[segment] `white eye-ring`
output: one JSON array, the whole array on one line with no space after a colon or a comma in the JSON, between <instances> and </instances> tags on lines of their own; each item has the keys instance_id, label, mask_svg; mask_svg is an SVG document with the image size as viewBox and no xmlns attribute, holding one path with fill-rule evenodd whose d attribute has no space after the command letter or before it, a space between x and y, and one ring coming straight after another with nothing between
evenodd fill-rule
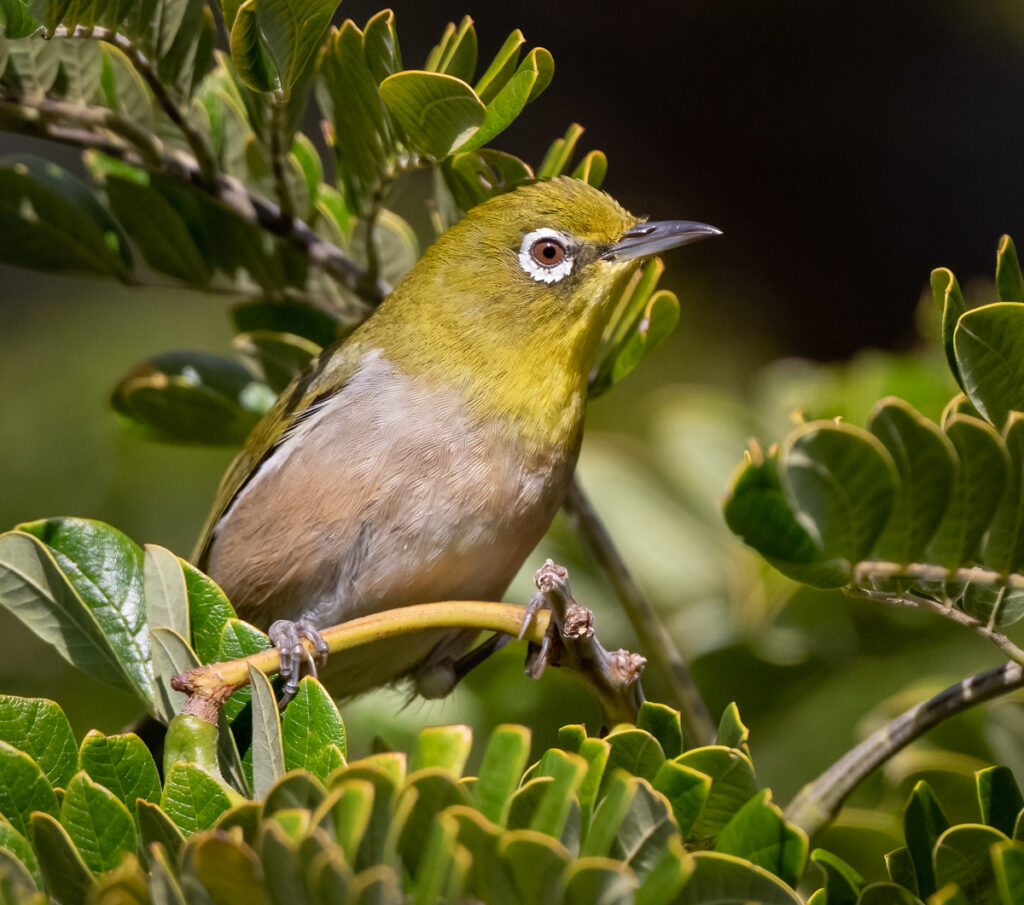
<instances>
[{"instance_id":1,"label":"white eye-ring","mask_svg":"<svg viewBox=\"0 0 1024 905\"><path fill-rule=\"evenodd\" d=\"M535 280L550 284L558 282L571 273L573 265L572 248L571 241L565 236L552 228L540 228L527 234L523 239L519 253L519 261L525 273Z\"/></svg>"}]
</instances>

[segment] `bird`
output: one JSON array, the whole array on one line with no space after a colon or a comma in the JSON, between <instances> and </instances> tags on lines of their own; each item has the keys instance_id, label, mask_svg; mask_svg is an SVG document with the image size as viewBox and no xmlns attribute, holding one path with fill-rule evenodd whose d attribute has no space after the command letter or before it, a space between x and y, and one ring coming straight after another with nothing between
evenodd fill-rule
<instances>
[{"instance_id":1,"label":"bird","mask_svg":"<svg viewBox=\"0 0 1024 905\"><path fill-rule=\"evenodd\" d=\"M650 221L630 214L611 196L576 178L531 181L482 202L440 236L365 322L339 342L325 348L282 393L256 426L225 474L192 560L221 586L241 618L270 633L293 687L305 636L316 642L319 630L355 618L411 604L453 600L499 600L551 523L568 489L580 448L589 374L624 279L649 255L720 233L715 227L692 221ZM413 693L429 699L444 696L482 655L471 650L476 630L438 629L405 635L333 655L320 676L338 698L351 698L375 687L410 679Z\"/></svg>"}]
</instances>

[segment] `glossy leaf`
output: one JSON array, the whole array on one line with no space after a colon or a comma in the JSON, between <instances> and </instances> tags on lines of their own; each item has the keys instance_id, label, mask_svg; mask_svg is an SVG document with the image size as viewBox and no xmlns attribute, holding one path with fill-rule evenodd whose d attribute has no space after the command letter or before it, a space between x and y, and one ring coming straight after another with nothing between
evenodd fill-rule
<instances>
[{"instance_id":1,"label":"glossy leaf","mask_svg":"<svg viewBox=\"0 0 1024 905\"><path fill-rule=\"evenodd\" d=\"M931 271L931 287L934 300L940 312L941 324L941 335L947 361L954 378L962 390L964 385L960 372L954 345L954 335L958 320L967 309L960 287L953 273L944 267Z\"/></svg>"},{"instance_id":2,"label":"glossy leaf","mask_svg":"<svg viewBox=\"0 0 1024 905\"><path fill-rule=\"evenodd\" d=\"M1024 799L1011 770L1007 766L997 765L977 771L975 777L979 804L983 822L1012 838L1017 817L1024 806Z\"/></svg>"},{"instance_id":3,"label":"glossy leaf","mask_svg":"<svg viewBox=\"0 0 1024 905\"><path fill-rule=\"evenodd\" d=\"M325 38L332 17L341 0L259 0L256 9L258 23L280 79L280 85L286 96Z\"/></svg>"},{"instance_id":4,"label":"glossy leaf","mask_svg":"<svg viewBox=\"0 0 1024 905\"><path fill-rule=\"evenodd\" d=\"M811 860L818 865L824 875L825 905L855 905L864 886L864 881L858 872L839 857L823 849L815 849L810 855Z\"/></svg>"},{"instance_id":5,"label":"glossy leaf","mask_svg":"<svg viewBox=\"0 0 1024 905\"><path fill-rule=\"evenodd\" d=\"M92 196L83 184L53 163L29 157L17 158L0 158L0 231L5 237L0 247L0 261L55 272L87 272L129 280L131 261L125 241L115 223ZM41 45L55 43L39 41Z\"/></svg>"},{"instance_id":6,"label":"glossy leaf","mask_svg":"<svg viewBox=\"0 0 1024 905\"><path fill-rule=\"evenodd\" d=\"M242 658L270 648L272 645L267 635L248 623L236 618L231 618L226 621L222 630L218 652L216 659L221 662ZM234 720L251 699L251 689L247 685L236 690L223 705L222 711L229 722Z\"/></svg>"},{"instance_id":7,"label":"glossy leaf","mask_svg":"<svg viewBox=\"0 0 1024 905\"><path fill-rule=\"evenodd\" d=\"M467 210L532 178L534 173L526 163L510 154L488 148L475 151L459 152L447 160L443 169L446 181L457 205L463 210Z\"/></svg>"},{"instance_id":8,"label":"glossy leaf","mask_svg":"<svg viewBox=\"0 0 1024 905\"><path fill-rule=\"evenodd\" d=\"M285 770L306 769L325 782L330 771L322 758L322 752L331 745L337 746L344 754L347 745L345 728L340 713L330 696L321 684L311 677L304 677L300 682L296 695L285 710L281 719Z\"/></svg>"},{"instance_id":9,"label":"glossy leaf","mask_svg":"<svg viewBox=\"0 0 1024 905\"><path fill-rule=\"evenodd\" d=\"M93 875L72 842L65 828L49 813L38 812L33 814L31 824L32 840L39 859L39 867L47 890L52 898L64 905L85 905L95 885Z\"/></svg>"},{"instance_id":10,"label":"glossy leaf","mask_svg":"<svg viewBox=\"0 0 1024 905\"><path fill-rule=\"evenodd\" d=\"M125 804L105 787L90 779L84 772L79 772L69 784L60 809L60 822L88 867L95 875L116 867L126 855L135 851L136 845L135 823Z\"/></svg>"},{"instance_id":11,"label":"glossy leaf","mask_svg":"<svg viewBox=\"0 0 1024 905\"><path fill-rule=\"evenodd\" d=\"M711 779L711 786L703 809L691 832L696 839L714 839L745 803L757 793L757 786L750 760L739 750L717 746L708 746L690 750L676 759L676 763L706 775Z\"/></svg>"},{"instance_id":12,"label":"glossy leaf","mask_svg":"<svg viewBox=\"0 0 1024 905\"><path fill-rule=\"evenodd\" d=\"M665 761L665 755L656 738L648 732L640 729L627 729L613 732L606 737L611 748L605 772L606 782L610 781L615 769L624 769L630 774L651 781Z\"/></svg>"},{"instance_id":13,"label":"glossy leaf","mask_svg":"<svg viewBox=\"0 0 1024 905\"><path fill-rule=\"evenodd\" d=\"M857 901L858 905L922 905L921 900L911 891L895 883L880 882L866 885Z\"/></svg>"},{"instance_id":14,"label":"glossy leaf","mask_svg":"<svg viewBox=\"0 0 1024 905\"><path fill-rule=\"evenodd\" d=\"M877 404L868 422L868 430L880 440L891 455L899 477L891 514L871 553L877 559L904 564L921 561L928 542L937 530L951 496L957 463L954 445L933 423L922 416L907 403L895 397L887 397Z\"/></svg>"},{"instance_id":15,"label":"glossy leaf","mask_svg":"<svg viewBox=\"0 0 1024 905\"><path fill-rule=\"evenodd\" d=\"M463 144L485 122L486 108L470 87L462 80L440 73L409 70L388 77L379 86L380 97L402 130L407 142L413 150L431 160L440 161Z\"/></svg>"},{"instance_id":16,"label":"glossy leaf","mask_svg":"<svg viewBox=\"0 0 1024 905\"><path fill-rule=\"evenodd\" d=\"M922 780L914 786L904 813L904 830L907 847L916 872L919 895L926 897L934 893L941 884L937 882L932 860L932 851L937 840L948 827L948 821L929 785Z\"/></svg>"},{"instance_id":17,"label":"glossy leaf","mask_svg":"<svg viewBox=\"0 0 1024 905\"><path fill-rule=\"evenodd\" d=\"M177 762L171 766L166 775L160 806L186 836L211 827L220 815L230 807L232 803L225 789L203 769L191 763Z\"/></svg>"},{"instance_id":18,"label":"glossy leaf","mask_svg":"<svg viewBox=\"0 0 1024 905\"><path fill-rule=\"evenodd\" d=\"M233 347L249 366L255 379L268 386L275 394L283 391L320 351L320 346L293 334L262 331L237 334L232 343Z\"/></svg>"},{"instance_id":19,"label":"glossy leaf","mask_svg":"<svg viewBox=\"0 0 1024 905\"><path fill-rule=\"evenodd\" d=\"M363 51L367 66L378 84L390 75L402 69L401 55L395 25L395 17L393 11L385 9L373 16L367 23L363 36Z\"/></svg>"},{"instance_id":20,"label":"glossy leaf","mask_svg":"<svg viewBox=\"0 0 1024 905\"><path fill-rule=\"evenodd\" d=\"M489 104L501 90L516 71L520 56L520 50L525 41L523 33L517 28L507 38L483 74L474 86L474 90L485 104Z\"/></svg>"},{"instance_id":21,"label":"glossy leaf","mask_svg":"<svg viewBox=\"0 0 1024 905\"><path fill-rule=\"evenodd\" d=\"M666 705L648 701L641 704L636 721L637 729L646 731L656 739L667 758L674 758L682 752L683 744L683 737L680 713Z\"/></svg>"},{"instance_id":22,"label":"glossy leaf","mask_svg":"<svg viewBox=\"0 0 1024 905\"><path fill-rule=\"evenodd\" d=\"M253 769L253 790L256 798L264 798L275 783L281 779L285 772L285 757L283 743L281 721L273 688L264 673L249 666L250 685L252 689L253 723L252 757Z\"/></svg>"},{"instance_id":23,"label":"glossy leaf","mask_svg":"<svg viewBox=\"0 0 1024 905\"><path fill-rule=\"evenodd\" d=\"M336 317L310 305L261 299L239 304L232 308L231 317L237 331L243 333L266 331L276 333L287 333L299 336L319 347L330 345L343 335L344 327Z\"/></svg>"},{"instance_id":24,"label":"glossy leaf","mask_svg":"<svg viewBox=\"0 0 1024 905\"><path fill-rule=\"evenodd\" d=\"M999 896L1000 905L1014 905L1024 899L1024 847L1014 842L1001 842L989 849L992 857L994 875Z\"/></svg>"},{"instance_id":25,"label":"glossy leaf","mask_svg":"<svg viewBox=\"0 0 1024 905\"><path fill-rule=\"evenodd\" d=\"M1010 412L1024 410L1024 303L1002 302L973 309L960 316L954 335L954 348L965 392L984 417L998 428L1003 426Z\"/></svg>"},{"instance_id":26,"label":"glossy leaf","mask_svg":"<svg viewBox=\"0 0 1024 905\"><path fill-rule=\"evenodd\" d=\"M151 753L139 737L131 733L107 736L93 729L86 736L82 743L79 755L80 768L85 771L92 780L106 788L131 810L135 811L136 801L140 798L155 804L160 800L161 786L156 764Z\"/></svg>"},{"instance_id":27,"label":"glossy leaf","mask_svg":"<svg viewBox=\"0 0 1024 905\"><path fill-rule=\"evenodd\" d=\"M547 179L562 175L566 172L570 164L576 145L584 130L578 123L572 123L563 137L555 140L549 148L536 172L538 179Z\"/></svg>"},{"instance_id":28,"label":"glossy leaf","mask_svg":"<svg viewBox=\"0 0 1024 905\"><path fill-rule=\"evenodd\" d=\"M153 681L149 663L148 630L145 619L142 550L127 536L102 522L75 518L54 518L19 525L19 530L32 535L47 546L67 580L89 610L117 658L118 666L139 696L148 702L153 696Z\"/></svg>"},{"instance_id":29,"label":"glossy leaf","mask_svg":"<svg viewBox=\"0 0 1024 905\"><path fill-rule=\"evenodd\" d=\"M607 157L602 151L592 150L585 155L572 173L572 177L586 182L595 188L601 188L607 173Z\"/></svg>"},{"instance_id":30,"label":"glossy leaf","mask_svg":"<svg viewBox=\"0 0 1024 905\"><path fill-rule=\"evenodd\" d=\"M268 899L258 858L255 852L247 846L238 843L228 837L210 834L200 837L185 849L182 860L185 874L193 873L213 901L219 903L247 903L251 905L267 905Z\"/></svg>"},{"instance_id":31,"label":"glossy leaf","mask_svg":"<svg viewBox=\"0 0 1024 905\"><path fill-rule=\"evenodd\" d=\"M1011 238L1007 235L1003 235L998 244L995 282L1000 301L1024 302L1024 280L1015 246Z\"/></svg>"},{"instance_id":32,"label":"glossy leaf","mask_svg":"<svg viewBox=\"0 0 1024 905\"><path fill-rule=\"evenodd\" d=\"M658 794L647 781L637 778L630 781L636 785L636 790L619 825L609 852L612 857L630 869L641 883L654 870L669 840L675 837L677 830L671 811L664 797Z\"/></svg>"},{"instance_id":33,"label":"glossy leaf","mask_svg":"<svg viewBox=\"0 0 1024 905\"><path fill-rule=\"evenodd\" d=\"M154 844L158 843L172 861L176 860L185 840L184 836L179 828L162 808L143 799L136 801L136 811L140 837L144 850L151 852Z\"/></svg>"},{"instance_id":34,"label":"glossy leaf","mask_svg":"<svg viewBox=\"0 0 1024 905\"><path fill-rule=\"evenodd\" d=\"M426 768L438 768L444 770L454 779L459 778L468 757L472 742L472 730L466 725L454 725L452 726L426 727L417 734L409 760L409 768L410 773Z\"/></svg>"},{"instance_id":35,"label":"glossy leaf","mask_svg":"<svg viewBox=\"0 0 1024 905\"><path fill-rule=\"evenodd\" d=\"M254 91L268 93L274 91L280 84L279 74L267 47L259 26L258 7L256 0L247 0L239 6L230 33L230 54L236 71L247 87Z\"/></svg>"},{"instance_id":36,"label":"glossy leaf","mask_svg":"<svg viewBox=\"0 0 1024 905\"><path fill-rule=\"evenodd\" d=\"M397 841L397 849L403 861L415 875L420 868L422 855L427 846L437 814L449 807L470 804L470 796L464 787L456 782L452 775L442 767L428 767L412 773L396 808L396 814L405 814Z\"/></svg>"},{"instance_id":37,"label":"glossy leaf","mask_svg":"<svg viewBox=\"0 0 1024 905\"><path fill-rule=\"evenodd\" d=\"M711 902L733 902L737 903L756 902L766 905L799 905L801 899L789 888L767 871L742 859L713 852L698 851L693 856L695 866L693 874L682 890L676 901L680 905L706 905Z\"/></svg>"},{"instance_id":38,"label":"glossy leaf","mask_svg":"<svg viewBox=\"0 0 1024 905\"><path fill-rule=\"evenodd\" d=\"M741 719L737 705L733 702L726 707L720 720L716 736L716 744L727 747L741 749L749 758L750 754L748 744L750 732Z\"/></svg>"},{"instance_id":39,"label":"glossy leaf","mask_svg":"<svg viewBox=\"0 0 1024 905\"><path fill-rule=\"evenodd\" d=\"M30 833L30 817L36 810L55 816L58 812L57 798L46 776L36 762L27 754L16 749L6 742L0 742L0 812L18 832L27 837Z\"/></svg>"},{"instance_id":40,"label":"glossy leaf","mask_svg":"<svg viewBox=\"0 0 1024 905\"><path fill-rule=\"evenodd\" d=\"M148 627L163 626L168 627L183 635L187 635L189 631L189 606L185 580L179 558L163 547L147 544L144 549L144 594Z\"/></svg>"},{"instance_id":41,"label":"glossy leaf","mask_svg":"<svg viewBox=\"0 0 1024 905\"><path fill-rule=\"evenodd\" d=\"M473 786L473 793L482 814L495 823L503 825L511 795L518 784L529 755L530 732L526 727L514 725L499 725L490 734L476 782Z\"/></svg>"},{"instance_id":42,"label":"glossy leaf","mask_svg":"<svg viewBox=\"0 0 1024 905\"><path fill-rule=\"evenodd\" d=\"M0 603L73 665L95 678L127 689L131 688L117 655L94 614L75 592L47 546L35 537L19 530L0 535Z\"/></svg>"},{"instance_id":43,"label":"glossy leaf","mask_svg":"<svg viewBox=\"0 0 1024 905\"><path fill-rule=\"evenodd\" d=\"M158 718L169 724L185 703L186 695L170 686L172 677L185 672L200 665L199 659L183 637L173 630L158 625L150 631L150 644L155 683L154 711Z\"/></svg>"},{"instance_id":44,"label":"glossy leaf","mask_svg":"<svg viewBox=\"0 0 1024 905\"><path fill-rule=\"evenodd\" d=\"M453 22L448 23L440 41L429 53L423 69L447 74L467 82L472 79L475 71L477 58L477 40L472 18L464 16L457 28Z\"/></svg>"},{"instance_id":45,"label":"glossy leaf","mask_svg":"<svg viewBox=\"0 0 1024 905\"><path fill-rule=\"evenodd\" d=\"M0 695L0 739L32 758L46 776L51 785L65 787L76 771L77 763L77 748L68 718L58 704L48 700Z\"/></svg>"},{"instance_id":46,"label":"glossy leaf","mask_svg":"<svg viewBox=\"0 0 1024 905\"><path fill-rule=\"evenodd\" d=\"M808 838L804 831L786 822L780 809L772 803L770 791L765 789L746 802L719 834L715 844L715 851L744 858L768 870L794 888L805 867L808 851Z\"/></svg>"},{"instance_id":47,"label":"glossy leaf","mask_svg":"<svg viewBox=\"0 0 1024 905\"><path fill-rule=\"evenodd\" d=\"M940 888L954 882L972 905L1000 905L992 863L989 851L994 844L1006 841L1006 837L994 828L973 824L960 824L949 829L941 835L935 843L933 855L936 885Z\"/></svg>"},{"instance_id":48,"label":"glossy leaf","mask_svg":"<svg viewBox=\"0 0 1024 905\"><path fill-rule=\"evenodd\" d=\"M926 550L927 560L954 569L975 558L983 535L989 524L1006 486L1009 468L1009 455L1004 443L992 427L979 419L956 413L945 423L944 432L955 448L958 463L947 509Z\"/></svg>"},{"instance_id":49,"label":"glossy leaf","mask_svg":"<svg viewBox=\"0 0 1024 905\"><path fill-rule=\"evenodd\" d=\"M561 843L544 834L529 830L518 830L504 835L499 844L499 855L508 867L518 896L518 901L533 903L537 905L558 905L561 899L560 895L562 878L571 861L569 854Z\"/></svg>"},{"instance_id":50,"label":"glossy leaf","mask_svg":"<svg viewBox=\"0 0 1024 905\"><path fill-rule=\"evenodd\" d=\"M695 769L683 765L675 761L666 761L659 770L654 779L653 787L667 798L672 808L673 814L684 838L691 836L694 831L694 826L702 813L710 793L712 781L710 776Z\"/></svg>"},{"instance_id":51,"label":"glossy leaf","mask_svg":"<svg viewBox=\"0 0 1024 905\"><path fill-rule=\"evenodd\" d=\"M274 394L266 385L256 381L245 367L232 359L214 355L194 353L163 353L137 366L116 385L111 398L112 407L145 436L162 442L235 445L240 444L273 402Z\"/></svg>"},{"instance_id":52,"label":"glossy leaf","mask_svg":"<svg viewBox=\"0 0 1024 905\"><path fill-rule=\"evenodd\" d=\"M612 859L596 858L577 859L570 865L566 876L564 901L565 905L591 905L598 902L608 905L631 905L637 883L635 878L629 873L620 871L616 862Z\"/></svg>"},{"instance_id":53,"label":"glossy leaf","mask_svg":"<svg viewBox=\"0 0 1024 905\"><path fill-rule=\"evenodd\" d=\"M852 565L866 556L887 522L892 510L898 478L892 459L882 444L870 434L845 423L819 421L803 425L787 437L781 448L779 473L786 495L820 545L824 558L844 560Z\"/></svg>"}]
</instances>

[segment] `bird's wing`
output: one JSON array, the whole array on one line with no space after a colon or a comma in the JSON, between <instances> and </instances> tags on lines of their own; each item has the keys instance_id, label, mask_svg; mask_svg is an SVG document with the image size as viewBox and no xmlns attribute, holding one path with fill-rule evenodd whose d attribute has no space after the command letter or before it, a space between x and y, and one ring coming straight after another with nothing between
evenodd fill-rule
<instances>
[{"instance_id":1,"label":"bird's wing","mask_svg":"<svg viewBox=\"0 0 1024 905\"><path fill-rule=\"evenodd\" d=\"M354 343L346 342L344 346L327 348L280 394L272 407L255 426L243 447L233 460L219 485L215 501L191 556L191 561L200 569L206 569L206 560L216 526L233 501L259 469L283 443L291 433L325 401L341 391L359 365L360 352Z\"/></svg>"}]
</instances>

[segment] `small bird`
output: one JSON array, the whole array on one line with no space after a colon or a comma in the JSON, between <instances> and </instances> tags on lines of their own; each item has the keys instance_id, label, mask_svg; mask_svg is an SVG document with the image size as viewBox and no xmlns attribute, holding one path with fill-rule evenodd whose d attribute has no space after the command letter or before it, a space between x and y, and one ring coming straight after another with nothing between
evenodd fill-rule
<instances>
[{"instance_id":1,"label":"small bird","mask_svg":"<svg viewBox=\"0 0 1024 905\"><path fill-rule=\"evenodd\" d=\"M315 630L390 608L443 600L498 600L543 535L565 496L580 446L588 376L622 279L645 256L719 233L713 226L687 221L645 222L585 182L565 177L521 186L479 205L437 240L367 321L345 339L325 349L283 393L253 431L224 478L192 560L221 585L242 618L269 631L293 674L298 669L302 636L316 639ZM478 631L437 630L404 636L334 655L321 676L337 696L346 698L407 676L422 697L443 697L482 655L469 649Z\"/></svg>"}]
</instances>

